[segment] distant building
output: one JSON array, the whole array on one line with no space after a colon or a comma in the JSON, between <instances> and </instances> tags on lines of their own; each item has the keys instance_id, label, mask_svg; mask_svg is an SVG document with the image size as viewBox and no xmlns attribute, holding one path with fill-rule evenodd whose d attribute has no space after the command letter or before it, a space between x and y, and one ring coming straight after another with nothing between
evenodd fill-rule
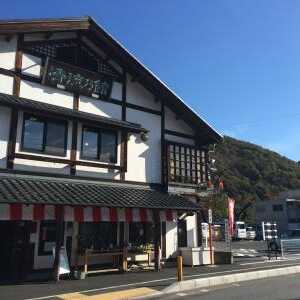
<instances>
[{"instance_id":1,"label":"distant building","mask_svg":"<svg viewBox=\"0 0 300 300\"><path fill-rule=\"evenodd\" d=\"M256 204L256 219L257 225L264 221L267 222L276 222L278 229L278 235L286 234L290 237L296 237L300 236L300 190L292 190L280 193L276 199L272 200L267 200Z\"/></svg>"}]
</instances>

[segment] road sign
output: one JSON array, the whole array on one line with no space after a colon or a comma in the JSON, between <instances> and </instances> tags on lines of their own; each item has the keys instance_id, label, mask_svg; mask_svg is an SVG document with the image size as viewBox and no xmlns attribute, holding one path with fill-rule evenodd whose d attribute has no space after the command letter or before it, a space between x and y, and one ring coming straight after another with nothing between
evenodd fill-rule
<instances>
[{"instance_id":1,"label":"road sign","mask_svg":"<svg viewBox=\"0 0 300 300\"><path fill-rule=\"evenodd\" d=\"M211 224L212 224L212 211L210 208L208 211L208 223Z\"/></svg>"}]
</instances>

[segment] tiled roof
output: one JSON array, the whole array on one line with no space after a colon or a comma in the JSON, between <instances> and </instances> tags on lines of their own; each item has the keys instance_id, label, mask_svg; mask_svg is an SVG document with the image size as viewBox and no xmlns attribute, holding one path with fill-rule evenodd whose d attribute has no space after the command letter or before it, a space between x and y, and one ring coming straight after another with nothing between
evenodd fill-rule
<instances>
[{"instance_id":1,"label":"tiled roof","mask_svg":"<svg viewBox=\"0 0 300 300\"><path fill-rule=\"evenodd\" d=\"M52 113L56 115L65 117L70 118L74 118L85 121L90 121L111 126L122 128L130 131L141 132L146 130L142 128L140 124L123 121L117 119L105 117L81 111L77 111L67 108L42 102L28 99L11 95L0 93L0 104L8 106L12 106L17 107L21 109L32 111L36 111Z\"/></svg>"},{"instance_id":2,"label":"tiled roof","mask_svg":"<svg viewBox=\"0 0 300 300\"><path fill-rule=\"evenodd\" d=\"M197 205L181 196L160 191L128 185L100 183L94 181L76 180L70 179L44 178L36 176L6 175L0 175L0 203L46 204L57 205L87 205L104 207L149 208L183 210L192 210L194 211L198 209Z\"/></svg>"}]
</instances>

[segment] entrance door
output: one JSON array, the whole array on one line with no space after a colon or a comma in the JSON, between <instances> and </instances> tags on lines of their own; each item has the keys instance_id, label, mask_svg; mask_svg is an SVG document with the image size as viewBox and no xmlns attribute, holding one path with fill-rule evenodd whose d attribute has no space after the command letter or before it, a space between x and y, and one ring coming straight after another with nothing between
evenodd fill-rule
<instances>
[{"instance_id":1,"label":"entrance door","mask_svg":"<svg viewBox=\"0 0 300 300\"><path fill-rule=\"evenodd\" d=\"M0 281L20 281L25 279L26 275L31 269L32 256L29 237L30 237L30 222L26 222L0 221Z\"/></svg>"}]
</instances>

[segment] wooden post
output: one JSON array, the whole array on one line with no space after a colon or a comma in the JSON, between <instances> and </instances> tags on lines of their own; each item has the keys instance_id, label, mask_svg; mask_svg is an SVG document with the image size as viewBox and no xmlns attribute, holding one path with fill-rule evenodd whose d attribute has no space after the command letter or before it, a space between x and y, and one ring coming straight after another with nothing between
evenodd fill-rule
<instances>
[{"instance_id":1,"label":"wooden post","mask_svg":"<svg viewBox=\"0 0 300 300\"><path fill-rule=\"evenodd\" d=\"M122 270L123 272L127 272L128 268L127 255L127 246L124 246L123 249L122 264Z\"/></svg>"},{"instance_id":2,"label":"wooden post","mask_svg":"<svg viewBox=\"0 0 300 300\"><path fill-rule=\"evenodd\" d=\"M89 250L85 249L84 258L84 273L87 273L88 271L88 251Z\"/></svg>"},{"instance_id":3,"label":"wooden post","mask_svg":"<svg viewBox=\"0 0 300 300\"><path fill-rule=\"evenodd\" d=\"M159 210L154 210L153 213L154 226L155 226L154 230L154 234L155 242L154 249L155 271L159 272L161 269L160 255L161 243L161 225L160 221Z\"/></svg>"},{"instance_id":4,"label":"wooden post","mask_svg":"<svg viewBox=\"0 0 300 300\"><path fill-rule=\"evenodd\" d=\"M177 279L178 281L182 281L183 279L183 261L182 256L177 256Z\"/></svg>"},{"instance_id":5,"label":"wooden post","mask_svg":"<svg viewBox=\"0 0 300 300\"><path fill-rule=\"evenodd\" d=\"M56 207L56 244L55 249L54 268L54 280L58 282L59 280L59 276L60 250L63 244L64 238L64 231L63 212L63 208L62 206L60 207Z\"/></svg>"}]
</instances>

